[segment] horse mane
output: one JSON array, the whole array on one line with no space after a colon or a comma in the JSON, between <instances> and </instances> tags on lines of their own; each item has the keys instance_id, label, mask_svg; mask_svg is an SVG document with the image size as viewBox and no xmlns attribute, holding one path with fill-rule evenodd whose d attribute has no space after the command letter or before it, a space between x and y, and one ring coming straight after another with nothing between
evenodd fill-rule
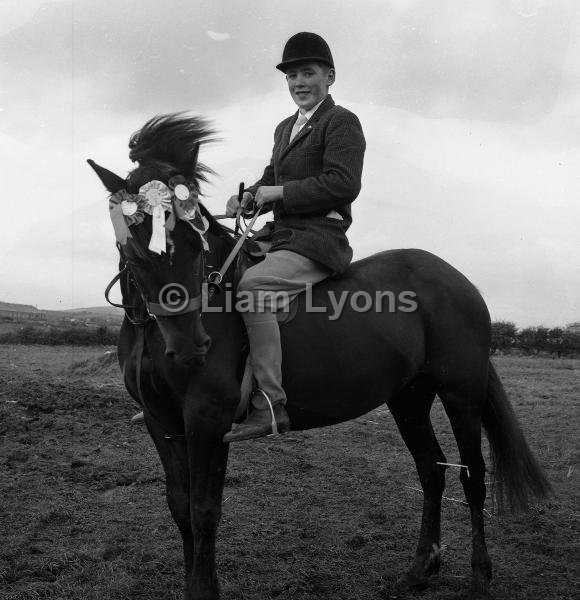
<instances>
[{"instance_id":1,"label":"horse mane","mask_svg":"<svg viewBox=\"0 0 580 600\"><path fill-rule=\"evenodd\" d=\"M236 241L233 239L234 231L230 228L221 224L201 202L198 202L202 215L207 219L209 224L208 231L212 233L221 239L227 240L233 244Z\"/></svg>"},{"instance_id":2,"label":"horse mane","mask_svg":"<svg viewBox=\"0 0 580 600\"><path fill-rule=\"evenodd\" d=\"M209 240L210 253L214 255L216 261L220 267L235 244L234 231L218 222L218 221L200 201L199 207L202 214L208 221L208 228L207 233L209 238L214 238Z\"/></svg>"},{"instance_id":3,"label":"horse mane","mask_svg":"<svg viewBox=\"0 0 580 600\"><path fill-rule=\"evenodd\" d=\"M182 175L196 186L199 193L199 182L207 182L209 175L215 174L211 168L197 160L200 146L204 144L219 141L215 131L209 122L200 117L189 115L185 111L163 115L157 115L151 119L140 129L131 135L129 143L129 158L134 162L138 162L138 167L129 173L127 180L127 190L133 194L142 185L154 179L160 180L167 184L168 179L176 175Z\"/></svg>"},{"instance_id":4,"label":"horse mane","mask_svg":"<svg viewBox=\"0 0 580 600\"><path fill-rule=\"evenodd\" d=\"M208 175L216 174L213 170L198 160L199 148L203 144L219 141L215 131L209 122L201 117L190 115L184 112L153 116L141 129L132 134L129 143L129 158L139 165L127 175L126 188L129 193L136 193L141 186L153 180L159 180L167 185L169 180L176 175L181 175L194 185L200 194L200 182L208 182ZM220 224L203 204L199 202L200 211L209 223L208 234L214 238L213 249L217 261L223 260L235 243L233 230ZM155 258L147 255L149 260Z\"/></svg>"}]
</instances>

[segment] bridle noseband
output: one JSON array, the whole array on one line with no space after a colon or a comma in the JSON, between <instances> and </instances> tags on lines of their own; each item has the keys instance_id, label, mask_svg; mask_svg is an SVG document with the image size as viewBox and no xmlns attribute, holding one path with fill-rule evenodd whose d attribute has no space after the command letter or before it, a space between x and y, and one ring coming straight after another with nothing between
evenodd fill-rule
<instances>
[{"instance_id":1,"label":"bridle noseband","mask_svg":"<svg viewBox=\"0 0 580 600\"><path fill-rule=\"evenodd\" d=\"M189 299L187 303L177 309L169 309L162 304L150 301L142 289L127 263L126 263L105 288L105 298L108 303L115 307L124 309L125 315L131 324L138 326L143 326L154 320L159 316L166 317L183 315L202 308L202 295L200 294ZM142 301L141 305L118 303L113 302L109 297L112 288L121 278L126 273L128 287L133 285L139 292ZM147 317L143 318L138 318L133 315L141 308L145 309Z\"/></svg>"}]
</instances>

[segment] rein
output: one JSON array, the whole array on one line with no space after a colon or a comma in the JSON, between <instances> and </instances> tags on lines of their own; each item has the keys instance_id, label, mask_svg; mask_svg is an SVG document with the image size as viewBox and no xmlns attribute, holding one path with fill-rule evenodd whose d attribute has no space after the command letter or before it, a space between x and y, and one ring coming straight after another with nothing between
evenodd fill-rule
<instances>
[{"instance_id":1,"label":"rein","mask_svg":"<svg viewBox=\"0 0 580 600\"><path fill-rule=\"evenodd\" d=\"M243 244L252 230L253 225L261 213L263 206L257 210L249 224L240 236L219 270L211 272L207 277L209 300L213 297L214 293L220 289L219 287L225 274L237 256ZM236 222L236 227L238 230L242 209L240 208L237 215Z\"/></svg>"},{"instance_id":2,"label":"rein","mask_svg":"<svg viewBox=\"0 0 580 600\"><path fill-rule=\"evenodd\" d=\"M158 316L170 317L188 313L203 307L202 294L193 297L182 307L177 310L170 310L160 303L151 302L144 293L131 271L126 260L124 266L109 283L105 290L105 298L108 303L115 307L124 309L125 315L131 324L139 327L145 325ZM210 272L204 279L203 283L208 285L208 303L216 293L220 291L220 286L226 273L239 253L248 236L252 232L252 228L264 207L262 206L257 209L250 222L244 229L219 270ZM130 279L128 284L133 283L139 292L148 316L144 319L136 319L129 314L129 310L136 310L140 307L135 305L119 304L110 300L109 295L114 285L120 280L125 272ZM240 230L240 221L243 211L240 206L236 218L236 231ZM226 218L220 214L218 218ZM202 253L202 263L205 264Z\"/></svg>"}]
</instances>

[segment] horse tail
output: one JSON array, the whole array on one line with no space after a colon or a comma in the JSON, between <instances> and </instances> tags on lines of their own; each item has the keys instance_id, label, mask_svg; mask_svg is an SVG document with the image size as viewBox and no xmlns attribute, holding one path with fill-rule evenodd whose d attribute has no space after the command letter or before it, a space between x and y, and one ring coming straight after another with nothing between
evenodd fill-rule
<instances>
[{"instance_id":1,"label":"horse tail","mask_svg":"<svg viewBox=\"0 0 580 600\"><path fill-rule=\"evenodd\" d=\"M523 432L507 396L502 383L491 361L488 370L488 382L487 397L482 416L483 423L490 445L493 474L493 487L499 512L507 506L513 510L524 510L528 507L530 496L544 498L553 493L552 488L528 445Z\"/></svg>"}]
</instances>

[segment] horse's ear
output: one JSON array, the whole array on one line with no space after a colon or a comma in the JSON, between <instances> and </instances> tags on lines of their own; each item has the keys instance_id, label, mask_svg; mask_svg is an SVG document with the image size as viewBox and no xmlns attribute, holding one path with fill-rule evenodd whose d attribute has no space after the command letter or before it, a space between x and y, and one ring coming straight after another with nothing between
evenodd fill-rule
<instances>
[{"instance_id":1,"label":"horse's ear","mask_svg":"<svg viewBox=\"0 0 580 600\"><path fill-rule=\"evenodd\" d=\"M191 162L193 170L196 167L198 160L200 145L200 143L197 143L194 151L192 154Z\"/></svg>"},{"instance_id":2,"label":"horse's ear","mask_svg":"<svg viewBox=\"0 0 580 600\"><path fill-rule=\"evenodd\" d=\"M197 163L199 154L200 145L198 142L187 155L186 159L182 161L182 164L178 166L182 175L189 179L194 179L195 177Z\"/></svg>"},{"instance_id":3,"label":"horse's ear","mask_svg":"<svg viewBox=\"0 0 580 600\"><path fill-rule=\"evenodd\" d=\"M126 184L125 180L119 176L94 162L91 158L86 161L93 169L108 191L115 193L125 188Z\"/></svg>"}]
</instances>

